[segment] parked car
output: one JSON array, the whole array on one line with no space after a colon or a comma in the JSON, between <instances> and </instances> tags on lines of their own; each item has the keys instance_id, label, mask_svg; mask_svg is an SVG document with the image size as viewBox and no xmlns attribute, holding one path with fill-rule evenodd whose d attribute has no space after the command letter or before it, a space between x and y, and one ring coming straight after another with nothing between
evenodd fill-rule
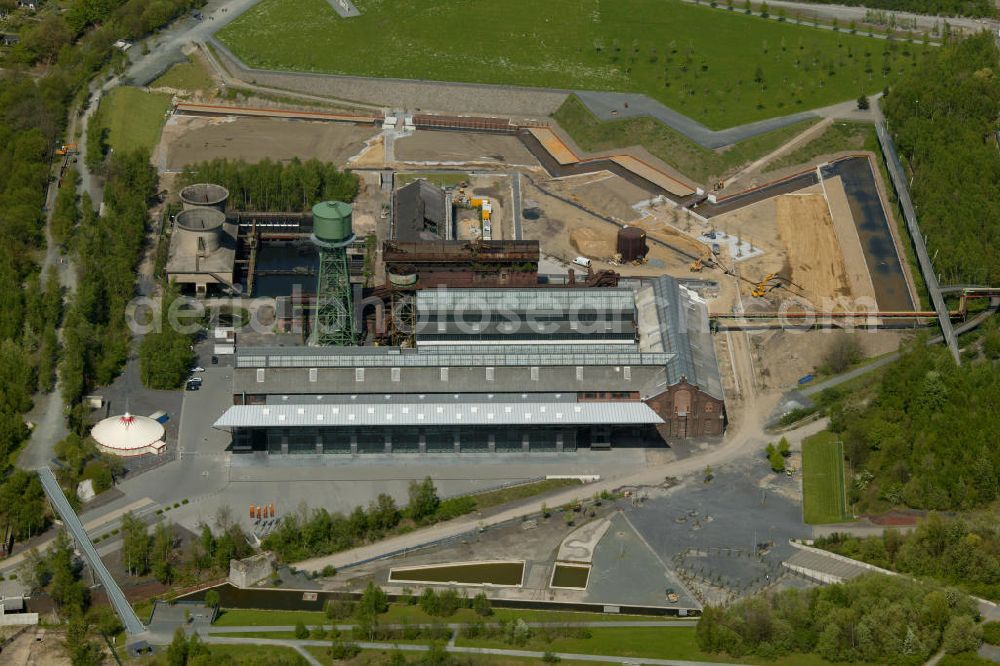
<instances>
[{"instance_id":1,"label":"parked car","mask_svg":"<svg viewBox=\"0 0 1000 666\"><path fill-rule=\"evenodd\" d=\"M201 385L200 382L189 381L186 385L186 391L195 391L199 390Z\"/></svg>"},{"instance_id":2,"label":"parked car","mask_svg":"<svg viewBox=\"0 0 1000 666\"><path fill-rule=\"evenodd\" d=\"M198 373L200 372L204 372L205 370L206 369L200 366L197 366L192 369L192 372Z\"/></svg>"},{"instance_id":3,"label":"parked car","mask_svg":"<svg viewBox=\"0 0 1000 666\"><path fill-rule=\"evenodd\" d=\"M195 383L200 385L203 381L204 380L200 377L191 377L187 380L189 384L190 383Z\"/></svg>"},{"instance_id":4,"label":"parked car","mask_svg":"<svg viewBox=\"0 0 1000 666\"><path fill-rule=\"evenodd\" d=\"M218 356L214 355L211 358L211 364L214 365L218 365L219 361Z\"/></svg>"}]
</instances>

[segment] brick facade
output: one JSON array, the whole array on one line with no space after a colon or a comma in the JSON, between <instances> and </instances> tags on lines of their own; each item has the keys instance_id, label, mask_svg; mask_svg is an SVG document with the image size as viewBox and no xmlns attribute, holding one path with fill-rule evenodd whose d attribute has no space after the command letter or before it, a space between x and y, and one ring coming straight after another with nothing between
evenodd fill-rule
<instances>
[{"instance_id":1,"label":"brick facade","mask_svg":"<svg viewBox=\"0 0 1000 666\"><path fill-rule=\"evenodd\" d=\"M680 382L667 388L664 392L645 401L666 423L658 427L662 436L667 440L688 438L722 436L726 423L724 402L705 393L682 378Z\"/></svg>"}]
</instances>

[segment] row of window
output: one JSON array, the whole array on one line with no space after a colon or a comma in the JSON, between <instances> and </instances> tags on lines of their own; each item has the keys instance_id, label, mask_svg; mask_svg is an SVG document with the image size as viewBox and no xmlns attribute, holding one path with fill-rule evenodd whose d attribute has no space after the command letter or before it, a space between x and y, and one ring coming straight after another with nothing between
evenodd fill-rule
<instances>
[{"instance_id":1,"label":"row of window","mask_svg":"<svg viewBox=\"0 0 1000 666\"><path fill-rule=\"evenodd\" d=\"M401 382L401 368L393 366L390 370L390 377L392 382ZM530 366L529 370L531 381L539 381L540 375L540 366ZM365 368L359 367L354 369L356 383L365 381ZM495 368L488 365L485 369L485 381L495 381ZM256 373L256 383L265 383L266 368L257 368ZM318 381L318 368L308 368L308 381L314 383ZM440 381L449 381L449 367L439 367ZM575 366L576 381L584 381L584 366ZM622 373L624 380L631 381L631 366L622 366Z\"/></svg>"}]
</instances>

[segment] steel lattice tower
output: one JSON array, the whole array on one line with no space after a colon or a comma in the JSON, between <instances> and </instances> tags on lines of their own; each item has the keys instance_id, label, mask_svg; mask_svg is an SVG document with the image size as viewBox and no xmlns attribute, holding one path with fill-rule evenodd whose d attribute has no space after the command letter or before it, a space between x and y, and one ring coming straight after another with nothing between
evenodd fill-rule
<instances>
[{"instance_id":1,"label":"steel lattice tower","mask_svg":"<svg viewBox=\"0 0 1000 666\"><path fill-rule=\"evenodd\" d=\"M319 252L319 267L317 283L315 316L313 320L311 343L318 346L348 346L356 344L352 292L346 249L354 240L352 225L352 206L338 201L327 201L314 205L313 210L313 233L311 239Z\"/></svg>"}]
</instances>

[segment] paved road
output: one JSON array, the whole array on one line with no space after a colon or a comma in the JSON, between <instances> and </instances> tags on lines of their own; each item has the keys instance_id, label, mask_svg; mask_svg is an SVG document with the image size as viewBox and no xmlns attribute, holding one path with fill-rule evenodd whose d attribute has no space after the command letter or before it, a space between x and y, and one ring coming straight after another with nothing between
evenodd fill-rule
<instances>
[{"instance_id":1,"label":"paved road","mask_svg":"<svg viewBox=\"0 0 1000 666\"><path fill-rule=\"evenodd\" d=\"M39 477L50 502L75 540L93 572L97 575L111 602L130 636L136 636L144 633L146 629L137 616L118 585L102 561L75 511L73 510L54 476L48 466L39 470Z\"/></svg>"},{"instance_id":2,"label":"paved road","mask_svg":"<svg viewBox=\"0 0 1000 666\"><path fill-rule=\"evenodd\" d=\"M605 490L612 491L625 485L661 485L666 476L681 477L704 470L706 465L720 466L764 446L771 438L764 430L764 426L779 397L776 393L760 397L749 385L740 405L732 404L730 431L723 444L712 446L687 458L664 464L644 466L637 471L608 478L580 487L574 487L545 499L549 506L558 506ZM293 563L297 569L316 572L329 564L339 569L401 551L414 549L436 541L452 538L471 531L519 519L537 511L538 500L532 498L488 517L466 516L360 547L326 556ZM788 433L790 439L822 430L822 425L814 423Z\"/></svg>"},{"instance_id":3,"label":"paved road","mask_svg":"<svg viewBox=\"0 0 1000 666\"><path fill-rule=\"evenodd\" d=\"M208 40L215 32L234 20L260 0L231 0L225 1L213 0L201 9L204 18L199 21L189 16L178 19L167 28L149 40L150 51L146 56L141 53L142 49L137 47L130 50L131 62L124 76L128 83L141 86L146 85L158 77L174 64L185 61L183 49L193 43Z\"/></svg>"},{"instance_id":4,"label":"paved road","mask_svg":"<svg viewBox=\"0 0 1000 666\"><path fill-rule=\"evenodd\" d=\"M820 4L782 0L772 0L768 2L772 15L779 9L783 7L791 18L798 12L804 17L817 17L823 20L837 19L844 28L852 21L862 22L869 8L830 4ZM917 21L917 32L933 30L936 22L940 28L945 19L951 26L970 31L989 29L996 30L998 24L996 20L955 17L941 17L907 12L894 11L890 13L902 21Z\"/></svg>"},{"instance_id":5,"label":"paved road","mask_svg":"<svg viewBox=\"0 0 1000 666\"><path fill-rule=\"evenodd\" d=\"M650 666L726 666L720 663L714 662L661 659L645 657L627 657L589 654L563 653L555 652L559 658L568 660L623 664L642 664ZM235 644L272 645L292 648L303 652L302 647L329 647L330 641L304 640L218 637L209 635L203 639L208 644ZM536 659L541 659L545 656L543 652L524 650L460 647L449 644L445 649L449 652L459 654L479 654ZM413 652L427 652L431 647L423 645L384 643L379 642L356 642L361 649L380 650L395 650ZM307 657L313 665L321 663L312 657Z\"/></svg>"}]
</instances>

